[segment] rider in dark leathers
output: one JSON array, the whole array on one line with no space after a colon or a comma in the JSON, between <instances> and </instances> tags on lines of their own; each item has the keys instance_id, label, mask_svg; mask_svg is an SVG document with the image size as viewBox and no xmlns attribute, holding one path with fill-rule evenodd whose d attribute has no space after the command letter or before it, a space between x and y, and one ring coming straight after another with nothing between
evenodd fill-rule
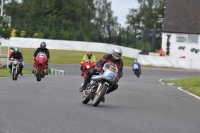
<instances>
[{"instance_id":1,"label":"rider in dark leathers","mask_svg":"<svg viewBox=\"0 0 200 133\"><path fill-rule=\"evenodd\" d=\"M44 42L43 41L40 45L39 49L38 47L37 49L34 53L34 59L38 54L40 52L44 52L46 55L48 60L50 57L49 51L46 47L46 43Z\"/></svg>"},{"instance_id":2,"label":"rider in dark leathers","mask_svg":"<svg viewBox=\"0 0 200 133\"><path fill-rule=\"evenodd\" d=\"M50 54L48 49L46 47L46 43L44 42L43 41L40 45L39 49L38 47L37 49L34 53L34 61L39 52L44 52L46 54L47 58L47 64L46 62L47 67L46 70L48 67L48 59L50 58ZM34 73L34 70L31 72ZM48 76L47 70L46 73ZM35 65L35 62L34 63Z\"/></svg>"},{"instance_id":3,"label":"rider in dark leathers","mask_svg":"<svg viewBox=\"0 0 200 133\"><path fill-rule=\"evenodd\" d=\"M107 94L117 89L118 88L118 84L117 83L119 80L123 75L123 62L120 57L121 57L122 53L122 52L121 48L117 47L112 50L111 54L107 54L102 57L103 58L99 60L96 64L95 68L91 69L87 74L87 78L85 79L84 84L80 87L79 91L81 92L86 89L87 84L90 82L92 76L96 74L101 71L104 64L108 62L112 62L112 63L116 64L116 65L118 68L118 76L116 82L107 92ZM105 102L105 98L101 101L104 102Z\"/></svg>"},{"instance_id":4,"label":"rider in dark leathers","mask_svg":"<svg viewBox=\"0 0 200 133\"><path fill-rule=\"evenodd\" d=\"M23 74L22 73L23 66L22 64L23 58L23 56L21 52L20 53L18 48L14 48L14 53L13 51L9 57L9 61L11 58L16 59L20 61L20 65L19 63L20 66L19 73L22 77ZM12 63L10 63L9 65L10 71L11 74L12 67Z\"/></svg>"}]
</instances>

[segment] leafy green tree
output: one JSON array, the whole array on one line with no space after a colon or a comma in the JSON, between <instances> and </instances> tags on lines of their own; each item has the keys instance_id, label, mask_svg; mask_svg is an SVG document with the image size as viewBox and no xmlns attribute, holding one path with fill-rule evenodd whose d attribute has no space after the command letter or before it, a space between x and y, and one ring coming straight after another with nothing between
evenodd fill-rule
<instances>
[{"instance_id":1,"label":"leafy green tree","mask_svg":"<svg viewBox=\"0 0 200 133\"><path fill-rule=\"evenodd\" d=\"M11 28L9 27L9 23L8 22L4 17L0 16L0 37L7 39L9 39L11 34Z\"/></svg>"}]
</instances>

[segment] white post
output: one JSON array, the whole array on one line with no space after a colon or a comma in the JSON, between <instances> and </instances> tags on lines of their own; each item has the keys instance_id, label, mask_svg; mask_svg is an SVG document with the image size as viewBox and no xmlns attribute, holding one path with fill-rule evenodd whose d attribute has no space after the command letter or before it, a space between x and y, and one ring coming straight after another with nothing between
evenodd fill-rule
<instances>
[{"instance_id":1,"label":"white post","mask_svg":"<svg viewBox=\"0 0 200 133\"><path fill-rule=\"evenodd\" d=\"M1 55L1 40L0 42L0 57Z\"/></svg>"},{"instance_id":2,"label":"white post","mask_svg":"<svg viewBox=\"0 0 200 133\"><path fill-rule=\"evenodd\" d=\"M9 61L9 50L10 40L8 43L7 56L7 67L8 69Z\"/></svg>"},{"instance_id":3,"label":"white post","mask_svg":"<svg viewBox=\"0 0 200 133\"><path fill-rule=\"evenodd\" d=\"M1 16L3 16L3 0L1 0Z\"/></svg>"}]
</instances>

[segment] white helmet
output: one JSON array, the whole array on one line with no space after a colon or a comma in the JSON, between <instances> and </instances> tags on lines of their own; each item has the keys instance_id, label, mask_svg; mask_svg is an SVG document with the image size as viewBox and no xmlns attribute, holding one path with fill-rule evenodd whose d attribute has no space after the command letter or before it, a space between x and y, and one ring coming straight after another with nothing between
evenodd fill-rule
<instances>
[{"instance_id":1,"label":"white helmet","mask_svg":"<svg viewBox=\"0 0 200 133\"><path fill-rule=\"evenodd\" d=\"M117 60L121 58L122 54L122 52L121 48L117 47L115 47L112 51L111 53L113 58Z\"/></svg>"},{"instance_id":2,"label":"white helmet","mask_svg":"<svg viewBox=\"0 0 200 133\"><path fill-rule=\"evenodd\" d=\"M134 64L135 63L139 62L136 60L138 59L134 60Z\"/></svg>"}]
</instances>

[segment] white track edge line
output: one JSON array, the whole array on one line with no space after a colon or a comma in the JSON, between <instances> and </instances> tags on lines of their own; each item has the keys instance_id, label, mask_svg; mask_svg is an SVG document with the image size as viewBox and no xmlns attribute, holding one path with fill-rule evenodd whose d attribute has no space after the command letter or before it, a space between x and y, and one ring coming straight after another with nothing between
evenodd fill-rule
<instances>
[{"instance_id":1,"label":"white track edge line","mask_svg":"<svg viewBox=\"0 0 200 133\"><path fill-rule=\"evenodd\" d=\"M200 100L200 97L194 94L187 91L183 89L181 88L183 87L177 87L177 89L186 93ZM163 85L167 85L163 82L161 81L164 79L159 79L159 82L163 84Z\"/></svg>"}]
</instances>

